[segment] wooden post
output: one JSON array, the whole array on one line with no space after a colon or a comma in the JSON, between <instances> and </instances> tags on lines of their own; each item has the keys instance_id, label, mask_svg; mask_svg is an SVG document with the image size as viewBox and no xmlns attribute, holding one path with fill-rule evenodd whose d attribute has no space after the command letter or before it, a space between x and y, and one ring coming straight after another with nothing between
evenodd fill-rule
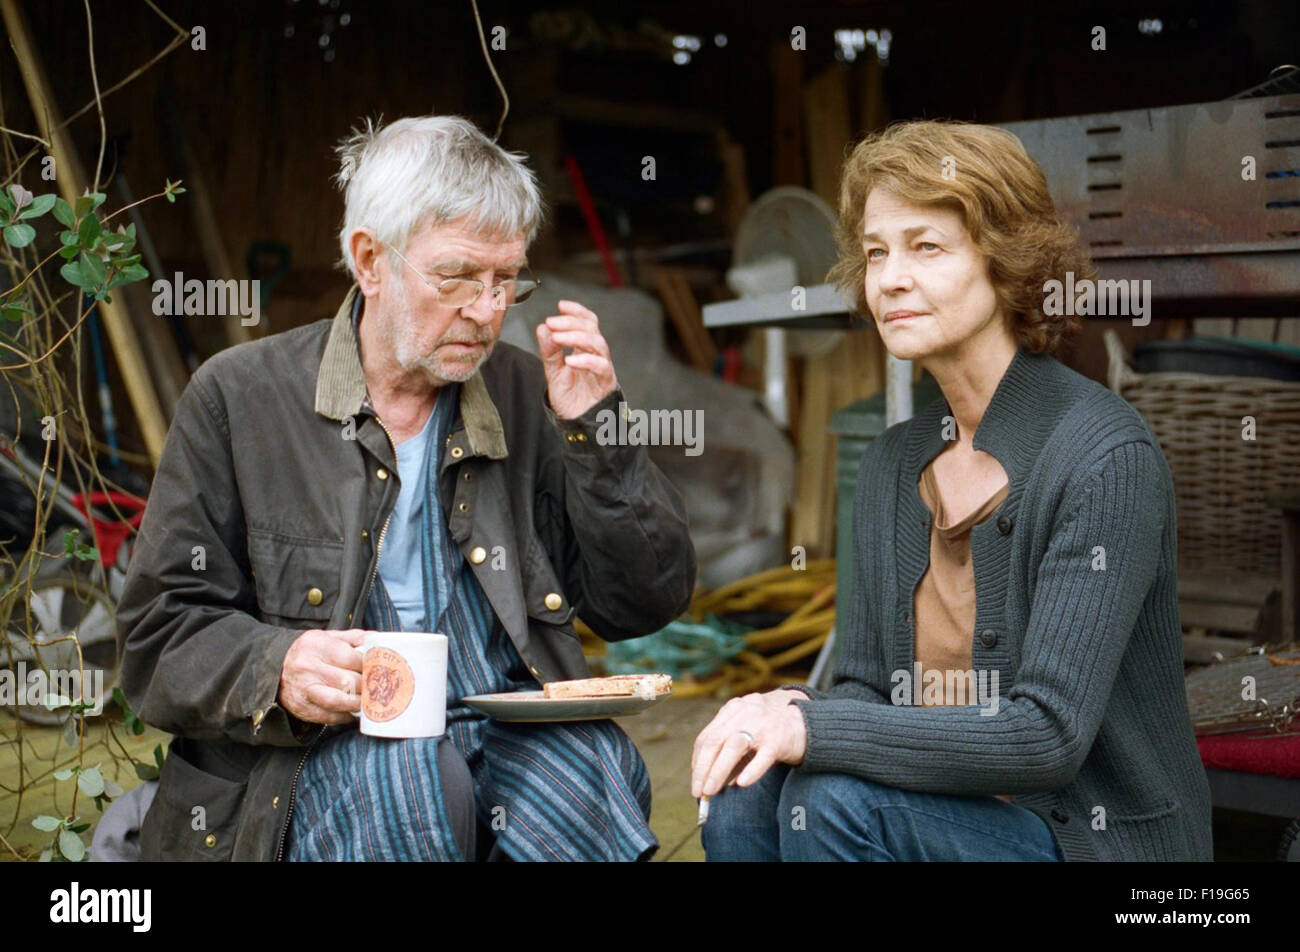
<instances>
[{"instance_id":1,"label":"wooden post","mask_svg":"<svg viewBox=\"0 0 1300 952\"><path fill-rule=\"evenodd\" d=\"M25 18L16 0L0 0L0 8L40 132L50 143L57 165L56 181L63 198L73 205L88 184L59 111ZM156 465L161 456L167 425L157 394L151 385L135 330L118 294L112 302L99 301L100 311L133 409L136 415L150 460Z\"/></svg>"}]
</instances>

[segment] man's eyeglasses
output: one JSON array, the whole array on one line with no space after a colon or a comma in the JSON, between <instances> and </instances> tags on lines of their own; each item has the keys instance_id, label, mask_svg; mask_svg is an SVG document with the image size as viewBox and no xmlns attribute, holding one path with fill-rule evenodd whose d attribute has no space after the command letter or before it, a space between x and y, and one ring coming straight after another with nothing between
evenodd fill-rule
<instances>
[{"instance_id":1,"label":"man's eyeglasses","mask_svg":"<svg viewBox=\"0 0 1300 952\"><path fill-rule=\"evenodd\" d=\"M390 250L401 260L435 293L440 304L457 309L470 307L478 300L486 286L481 280L469 278L448 278L436 283L432 282L399 252L390 246ZM494 309L503 311L528 299L540 285L539 280L515 278L504 281L490 289Z\"/></svg>"}]
</instances>

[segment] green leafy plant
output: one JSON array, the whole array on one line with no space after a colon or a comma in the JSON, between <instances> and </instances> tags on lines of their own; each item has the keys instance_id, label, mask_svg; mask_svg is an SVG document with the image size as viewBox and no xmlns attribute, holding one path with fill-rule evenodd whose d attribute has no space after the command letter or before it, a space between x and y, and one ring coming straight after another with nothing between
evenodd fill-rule
<instances>
[{"instance_id":1,"label":"green leafy plant","mask_svg":"<svg viewBox=\"0 0 1300 952\"><path fill-rule=\"evenodd\" d=\"M0 442L19 444L31 417L60 421L44 440L39 474L16 474L36 502L29 540L16 547L13 538L0 538L0 667L15 670L19 643L26 644L28 666L46 667L40 652L59 653L66 668L70 645L84 684L85 661L76 630L41 639L34 666L30 649L42 623L36 617L47 575L75 580L62 588L63 607L80 608L113 602L98 547L74 529L56 534L50 521L59 511L51 486L56 481L79 493L124 491L101 472L97 457L104 447L98 410L87 405L83 356L88 353L85 324L97 302L111 302L117 289L150 277L137 250L136 226L124 220L130 206L112 208L103 174L104 141L100 140L100 160L81 196L59 187L68 167L49 136L11 129L7 98L23 92L22 83L0 87L0 407L19 411L6 416ZM87 858L84 838L94 821L82 815L87 797L101 813L123 790L114 780L129 763L138 778L157 778L163 759L161 746L154 748L152 764L138 761L124 742L148 730L115 689L114 704L99 711L83 697L74 700L58 692L44 699L46 710L59 714L62 730L50 755L48 743L32 744L24 732L48 730L0 713L0 748L17 768L17 785L11 787L7 771L0 781L11 815L0 818L0 858L35 859L30 847L12 845L7 837L21 825L51 835L40 856L49 861L79 861ZM170 52L189 42L190 33L152 3L148 4L172 31L169 44L109 93L121 89ZM103 117L104 105L93 59L89 62L95 98L67 116L68 123L95 108ZM168 178L162 189L133 203L139 205L163 199L170 204L186 190ZM118 446L121 460L148 465L148 457ZM44 806L31 809L29 796L42 793ZM107 510L124 519L110 503ZM72 795L65 812L64 794Z\"/></svg>"}]
</instances>

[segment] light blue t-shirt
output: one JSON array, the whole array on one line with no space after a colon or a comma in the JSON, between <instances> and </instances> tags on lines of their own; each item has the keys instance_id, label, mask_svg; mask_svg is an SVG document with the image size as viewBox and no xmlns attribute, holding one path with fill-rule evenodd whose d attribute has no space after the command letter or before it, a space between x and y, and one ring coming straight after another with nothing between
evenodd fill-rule
<instances>
[{"instance_id":1,"label":"light blue t-shirt","mask_svg":"<svg viewBox=\"0 0 1300 952\"><path fill-rule=\"evenodd\" d=\"M389 521L380 552L379 572L392 603L400 618L405 631L430 631L425 618L421 541L421 524L427 492L427 451L435 413L431 411L421 433L396 447L400 492Z\"/></svg>"}]
</instances>

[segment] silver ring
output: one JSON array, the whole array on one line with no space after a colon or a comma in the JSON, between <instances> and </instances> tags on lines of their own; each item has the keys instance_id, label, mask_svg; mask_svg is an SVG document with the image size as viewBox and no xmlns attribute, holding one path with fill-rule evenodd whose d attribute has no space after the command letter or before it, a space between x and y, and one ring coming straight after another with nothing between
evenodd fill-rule
<instances>
[{"instance_id":1,"label":"silver ring","mask_svg":"<svg viewBox=\"0 0 1300 952\"><path fill-rule=\"evenodd\" d=\"M754 735L747 731L740 731L738 735L746 738L748 747L753 747L756 742Z\"/></svg>"}]
</instances>

